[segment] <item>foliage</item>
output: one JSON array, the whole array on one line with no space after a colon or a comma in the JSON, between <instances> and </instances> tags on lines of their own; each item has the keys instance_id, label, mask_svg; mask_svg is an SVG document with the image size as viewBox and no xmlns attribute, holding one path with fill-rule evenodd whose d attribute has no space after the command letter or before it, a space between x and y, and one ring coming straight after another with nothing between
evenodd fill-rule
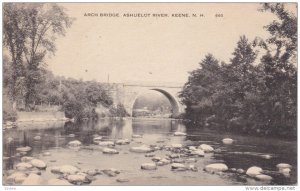
<instances>
[{"instance_id":1,"label":"foliage","mask_svg":"<svg viewBox=\"0 0 300 191\"><path fill-rule=\"evenodd\" d=\"M56 49L54 43L58 35L65 36L66 29L71 26L73 19L71 18L65 13L63 8L54 3L4 3L3 9L4 15L3 29L4 45L8 50L10 54L12 62L11 63L11 74L9 91L14 102L19 94L17 93L18 85L19 84L26 88L23 93L26 109L29 109L29 104L35 104L35 100L37 99L37 85L41 82L43 62L47 52L54 53Z\"/></svg>"},{"instance_id":2,"label":"foliage","mask_svg":"<svg viewBox=\"0 0 300 191\"><path fill-rule=\"evenodd\" d=\"M114 106L111 107L109 111L110 111L110 117L125 117L129 116L129 115L126 110L124 106L122 104L118 104L116 107Z\"/></svg>"},{"instance_id":3,"label":"foliage","mask_svg":"<svg viewBox=\"0 0 300 191\"><path fill-rule=\"evenodd\" d=\"M258 38L251 42L244 36L241 37L233 53L233 56L229 64L221 63L209 53L200 63L200 67L190 73L188 81L185 85L180 95L182 99L182 103L186 105L186 117L203 125L218 127L228 130L265 135L292 136L296 136L297 118L297 112L296 108L297 104L297 73L295 56L297 52L297 21L296 17L285 9L284 4L263 4L261 11L270 11L276 15L278 19L265 27L271 36L266 40L258 40ZM264 52L262 58L257 58L258 52L254 50L259 46L259 51Z\"/></svg>"}]
</instances>

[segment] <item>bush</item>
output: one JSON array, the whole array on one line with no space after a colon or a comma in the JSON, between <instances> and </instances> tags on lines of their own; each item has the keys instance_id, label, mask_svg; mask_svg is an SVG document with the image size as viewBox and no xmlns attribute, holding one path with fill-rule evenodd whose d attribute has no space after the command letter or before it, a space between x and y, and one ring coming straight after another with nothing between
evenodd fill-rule
<instances>
[{"instance_id":1,"label":"bush","mask_svg":"<svg viewBox=\"0 0 300 191\"><path fill-rule=\"evenodd\" d=\"M9 121L13 121L14 123L17 119L17 112L16 112L11 109L5 109L4 107L3 116L3 120L4 122Z\"/></svg>"}]
</instances>

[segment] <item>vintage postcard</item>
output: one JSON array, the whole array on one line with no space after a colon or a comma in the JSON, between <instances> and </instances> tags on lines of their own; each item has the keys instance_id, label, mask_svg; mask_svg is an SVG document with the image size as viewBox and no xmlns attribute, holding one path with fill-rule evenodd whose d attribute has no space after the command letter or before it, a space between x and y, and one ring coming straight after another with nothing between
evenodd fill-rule
<instances>
[{"instance_id":1,"label":"vintage postcard","mask_svg":"<svg viewBox=\"0 0 300 191\"><path fill-rule=\"evenodd\" d=\"M146 186L236 186L271 189L275 185L288 190L295 190L298 184L297 149L297 29L297 3L73 3L3 2L2 7L2 72L3 80L2 87L3 107L2 186L7 190L21 189L24 185L39 186L67 186L113 186L137 185Z\"/></svg>"}]
</instances>

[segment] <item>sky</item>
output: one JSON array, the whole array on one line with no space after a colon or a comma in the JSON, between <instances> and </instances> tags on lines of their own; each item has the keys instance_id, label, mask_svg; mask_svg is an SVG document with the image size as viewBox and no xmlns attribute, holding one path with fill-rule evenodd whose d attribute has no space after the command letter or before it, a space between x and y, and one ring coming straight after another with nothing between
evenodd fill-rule
<instances>
[{"instance_id":1,"label":"sky","mask_svg":"<svg viewBox=\"0 0 300 191\"><path fill-rule=\"evenodd\" d=\"M85 80L94 80L107 83L109 75L109 82L166 82L183 83L187 81L189 72L199 67L199 63L207 53L213 54L217 59L227 62L232 58L232 53L241 35L246 35L251 41L257 36L266 38L269 34L262 28L276 18L270 13L256 11L261 6L256 3L193 3L189 4L183 3L140 3L129 3L125 4L107 3L65 3L60 5L66 8L67 15L76 18L71 28L67 29L66 36L58 38L56 42L57 51L54 56L49 57L47 61L48 68L55 74ZM161 18L153 17L122 17L127 13L156 14L161 13L170 16ZM120 17L101 17L99 13L119 13ZM172 14L187 14L191 17L172 17ZM98 16L83 16L88 13L98 13ZM222 14L223 17L215 17L216 14ZM197 18L191 15L197 13ZM205 17L199 17L201 13Z\"/></svg>"}]
</instances>

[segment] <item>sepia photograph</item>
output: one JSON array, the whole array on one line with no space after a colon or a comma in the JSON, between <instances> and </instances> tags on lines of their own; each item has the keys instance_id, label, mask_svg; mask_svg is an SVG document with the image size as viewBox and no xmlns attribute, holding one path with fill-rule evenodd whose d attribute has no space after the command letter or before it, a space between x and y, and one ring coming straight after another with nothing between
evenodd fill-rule
<instances>
[{"instance_id":1,"label":"sepia photograph","mask_svg":"<svg viewBox=\"0 0 300 191\"><path fill-rule=\"evenodd\" d=\"M279 186L283 190L295 190L298 184L297 115L298 4L294 2L220 3L204 3L200 2L186 3L154 3L46 2L2 2L2 187L6 190L22 190L23 186L38 186L39 190L52 185L51 190L59 186L89 186L95 189L99 186L198 186L242 186L243 190L270 190Z\"/></svg>"}]
</instances>

